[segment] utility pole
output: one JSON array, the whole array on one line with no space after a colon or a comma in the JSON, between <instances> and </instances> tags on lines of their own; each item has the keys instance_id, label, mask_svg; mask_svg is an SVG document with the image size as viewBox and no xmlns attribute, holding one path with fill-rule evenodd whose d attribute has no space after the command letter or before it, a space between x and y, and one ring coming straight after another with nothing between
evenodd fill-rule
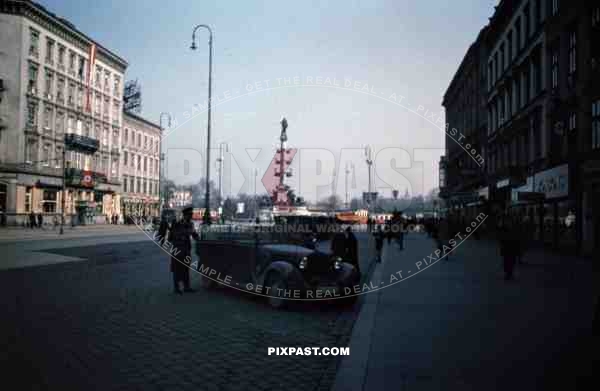
<instances>
[{"instance_id":1,"label":"utility pole","mask_svg":"<svg viewBox=\"0 0 600 391\"><path fill-rule=\"evenodd\" d=\"M217 159L218 169L218 181L219 201L218 199L219 206L223 206L223 199L222 182L223 174L224 156L224 152L226 149L228 153L228 148L227 144L223 143L219 143L219 158Z\"/></svg>"},{"instance_id":2,"label":"utility pole","mask_svg":"<svg viewBox=\"0 0 600 391\"><path fill-rule=\"evenodd\" d=\"M164 203L163 196L164 198L163 189L163 175L164 155L162 151L163 138L164 136L163 134L164 128L162 125L163 116L166 116L168 120L168 127L171 128L171 115L165 112L161 112L159 118L159 123L161 132L159 146L159 214L162 219L162 211Z\"/></svg>"},{"instance_id":3,"label":"utility pole","mask_svg":"<svg viewBox=\"0 0 600 391\"><path fill-rule=\"evenodd\" d=\"M62 183L61 206L61 218L60 229L59 234L64 234L65 209L66 189L66 167L65 163L66 159L66 142L62 150Z\"/></svg>"},{"instance_id":4,"label":"utility pole","mask_svg":"<svg viewBox=\"0 0 600 391\"><path fill-rule=\"evenodd\" d=\"M365 158L368 168L368 186L367 207L367 211L370 212L371 202L371 168L373 163L372 156L372 151L370 146L366 146L365 149Z\"/></svg>"}]
</instances>

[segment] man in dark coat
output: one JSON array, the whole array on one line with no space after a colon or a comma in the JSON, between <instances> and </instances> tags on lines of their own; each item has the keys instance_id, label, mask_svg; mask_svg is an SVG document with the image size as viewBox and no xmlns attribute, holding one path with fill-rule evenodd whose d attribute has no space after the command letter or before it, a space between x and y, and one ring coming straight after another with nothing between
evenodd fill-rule
<instances>
[{"instance_id":1,"label":"man in dark coat","mask_svg":"<svg viewBox=\"0 0 600 391\"><path fill-rule=\"evenodd\" d=\"M173 223L169 232L169 242L173 245L173 250L171 258L171 271L173 274L174 292L181 295L184 292L196 292L190 287L189 266L192 262L191 236L198 241L199 237L195 231L194 226L191 220L193 211L192 207L183 209L183 220ZM179 286L180 281L185 286L182 292Z\"/></svg>"},{"instance_id":2,"label":"man in dark coat","mask_svg":"<svg viewBox=\"0 0 600 391\"><path fill-rule=\"evenodd\" d=\"M346 251L346 257L350 263L354 266L360 274L360 268L358 260L358 243L356 238L352 231L351 227L347 227L345 231L344 238L345 247Z\"/></svg>"},{"instance_id":3,"label":"man in dark coat","mask_svg":"<svg viewBox=\"0 0 600 391\"><path fill-rule=\"evenodd\" d=\"M500 255L502 256L505 276L505 280L512 280L514 267L517 257L520 251L519 246L519 239L517 236L516 229L507 217L501 220L501 226L499 230L500 248Z\"/></svg>"},{"instance_id":4,"label":"man in dark coat","mask_svg":"<svg viewBox=\"0 0 600 391\"><path fill-rule=\"evenodd\" d=\"M36 227L36 217L33 211L31 211L29 215L29 224L32 229Z\"/></svg>"},{"instance_id":5,"label":"man in dark coat","mask_svg":"<svg viewBox=\"0 0 600 391\"><path fill-rule=\"evenodd\" d=\"M376 262L380 263L382 259L382 250L384 242L385 235L383 231L381 226L378 226L378 227L374 234L375 243L376 251Z\"/></svg>"}]
</instances>

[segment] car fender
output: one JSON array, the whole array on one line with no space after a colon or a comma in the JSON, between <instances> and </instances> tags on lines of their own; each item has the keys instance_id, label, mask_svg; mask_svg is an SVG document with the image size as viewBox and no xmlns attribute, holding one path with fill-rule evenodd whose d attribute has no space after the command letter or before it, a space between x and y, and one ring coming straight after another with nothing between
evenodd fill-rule
<instances>
[{"instance_id":1,"label":"car fender","mask_svg":"<svg viewBox=\"0 0 600 391\"><path fill-rule=\"evenodd\" d=\"M288 281L291 286L298 287L304 286L304 281L303 277L300 272L295 266L290 263L286 261L280 260L282 261L275 261L271 262L267 268L263 271L258 279L257 283L264 285L266 281L267 276L273 271L275 271L283 276Z\"/></svg>"},{"instance_id":2,"label":"car fender","mask_svg":"<svg viewBox=\"0 0 600 391\"><path fill-rule=\"evenodd\" d=\"M342 262L340 265L340 269L338 269L337 273L337 277L338 281L348 282L353 281L358 278L358 274L356 268L351 264L346 262Z\"/></svg>"}]
</instances>

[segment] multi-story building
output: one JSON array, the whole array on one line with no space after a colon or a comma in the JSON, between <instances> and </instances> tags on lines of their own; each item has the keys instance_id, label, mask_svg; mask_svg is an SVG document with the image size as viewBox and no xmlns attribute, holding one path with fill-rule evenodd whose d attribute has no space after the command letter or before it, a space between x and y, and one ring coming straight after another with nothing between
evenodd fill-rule
<instances>
[{"instance_id":1,"label":"multi-story building","mask_svg":"<svg viewBox=\"0 0 600 391\"><path fill-rule=\"evenodd\" d=\"M122 142L122 149L121 170L123 174L122 201L122 209L125 216L146 217L158 216L160 211L159 192L161 126L130 112L123 112L124 130Z\"/></svg>"},{"instance_id":2,"label":"multi-story building","mask_svg":"<svg viewBox=\"0 0 600 391\"><path fill-rule=\"evenodd\" d=\"M119 162L122 116L123 77L128 64L125 60L91 39L70 23L31 1L5 0L0 3L0 31L2 51L0 58L0 195L0 209L3 214L3 220L9 224L22 224L29 213L42 213L47 220L62 213L63 183L66 189L64 196L67 219L85 223L104 221L109 216L120 213L119 194L121 190L121 182ZM66 162L63 167L63 151Z\"/></svg>"},{"instance_id":3,"label":"multi-story building","mask_svg":"<svg viewBox=\"0 0 600 391\"><path fill-rule=\"evenodd\" d=\"M512 213L532 222L535 228L534 237L555 247L590 252L598 241L600 229L600 206L598 202L600 187L600 87L600 46L598 39L600 32L600 5L584 0L574 0L566 4L557 0L501 0L496 9L483 35L484 57L486 129L480 148L485 152L485 178L490 200L488 210L498 213ZM465 181L461 171L452 170L461 159L448 147L447 190L477 193L481 183ZM447 93L445 100L447 118L450 125L461 116L460 97ZM462 64L454 79L460 79L465 73ZM454 80L448 91L458 89Z\"/></svg>"},{"instance_id":4,"label":"multi-story building","mask_svg":"<svg viewBox=\"0 0 600 391\"><path fill-rule=\"evenodd\" d=\"M440 173L444 172L444 182L440 189L440 196L448 200L448 205L452 208L461 207L460 213L468 216L478 213L482 206L479 196L486 200L488 191L485 173L487 138L486 130L487 118L485 113L486 97L486 71L487 49L486 42L487 26L480 31L477 38L469 48L450 84L444 96L442 104L445 108L448 129L445 141L446 150L444 159L440 159Z\"/></svg>"}]
</instances>

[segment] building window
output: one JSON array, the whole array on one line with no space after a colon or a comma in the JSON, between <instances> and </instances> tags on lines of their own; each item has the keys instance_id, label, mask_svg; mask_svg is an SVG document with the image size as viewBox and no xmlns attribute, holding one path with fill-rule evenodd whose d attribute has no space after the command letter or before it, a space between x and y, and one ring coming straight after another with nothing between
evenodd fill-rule
<instances>
[{"instance_id":1,"label":"building window","mask_svg":"<svg viewBox=\"0 0 600 391\"><path fill-rule=\"evenodd\" d=\"M49 166L50 164L51 145L49 144L44 144L42 150L42 157L41 162L43 166Z\"/></svg>"},{"instance_id":2,"label":"building window","mask_svg":"<svg viewBox=\"0 0 600 391\"><path fill-rule=\"evenodd\" d=\"M521 84L518 77L514 79L514 87L513 87L515 102L514 101L515 112L519 110L521 106L521 97L520 93L521 93L520 87L521 89Z\"/></svg>"},{"instance_id":3,"label":"building window","mask_svg":"<svg viewBox=\"0 0 600 391\"><path fill-rule=\"evenodd\" d=\"M128 165L128 153L127 151L123 151L123 165L126 166Z\"/></svg>"},{"instance_id":4,"label":"building window","mask_svg":"<svg viewBox=\"0 0 600 391\"><path fill-rule=\"evenodd\" d=\"M119 103L117 102L113 102L113 114L112 112L113 119L113 123L118 124L119 122Z\"/></svg>"},{"instance_id":5,"label":"building window","mask_svg":"<svg viewBox=\"0 0 600 391\"><path fill-rule=\"evenodd\" d=\"M136 192L139 193L141 192L141 185L140 178L137 178L136 181Z\"/></svg>"},{"instance_id":6,"label":"building window","mask_svg":"<svg viewBox=\"0 0 600 391\"><path fill-rule=\"evenodd\" d=\"M45 98L50 99L51 99L52 93L52 88L53 76L52 72L48 71L46 71L45 78Z\"/></svg>"},{"instance_id":7,"label":"building window","mask_svg":"<svg viewBox=\"0 0 600 391\"><path fill-rule=\"evenodd\" d=\"M61 168L62 164L62 158L63 148L60 146L56 146L55 151L54 167L57 168Z\"/></svg>"},{"instance_id":8,"label":"building window","mask_svg":"<svg viewBox=\"0 0 600 391\"><path fill-rule=\"evenodd\" d=\"M530 33L531 35L531 30L530 25L531 27L530 14L530 5L528 2L524 7L523 11L524 23L524 30L525 40L529 39Z\"/></svg>"},{"instance_id":9,"label":"building window","mask_svg":"<svg viewBox=\"0 0 600 391\"><path fill-rule=\"evenodd\" d=\"M37 145L36 141L32 139L28 139L25 148L25 159L26 163L31 164L35 162L37 158Z\"/></svg>"},{"instance_id":10,"label":"building window","mask_svg":"<svg viewBox=\"0 0 600 391\"><path fill-rule=\"evenodd\" d=\"M114 131L113 129L113 141L112 143L113 147L118 147L119 143L119 130L115 129Z\"/></svg>"},{"instance_id":11,"label":"building window","mask_svg":"<svg viewBox=\"0 0 600 391\"><path fill-rule=\"evenodd\" d=\"M132 176L130 179L130 192L134 193L135 192L134 183L135 185L134 179Z\"/></svg>"},{"instance_id":12,"label":"building window","mask_svg":"<svg viewBox=\"0 0 600 391\"><path fill-rule=\"evenodd\" d=\"M568 53L569 63L569 76L572 76L571 77L575 74L577 66L576 49L576 32L577 31L573 30L569 32L569 49Z\"/></svg>"},{"instance_id":13,"label":"building window","mask_svg":"<svg viewBox=\"0 0 600 391\"><path fill-rule=\"evenodd\" d=\"M38 57L39 51L39 34L38 30L30 29L30 41L29 54L35 57Z\"/></svg>"},{"instance_id":14,"label":"building window","mask_svg":"<svg viewBox=\"0 0 600 391\"><path fill-rule=\"evenodd\" d=\"M145 175L147 171L147 157L144 157L143 162L143 171Z\"/></svg>"},{"instance_id":15,"label":"building window","mask_svg":"<svg viewBox=\"0 0 600 391\"><path fill-rule=\"evenodd\" d=\"M541 57L537 55L532 58L532 70L533 92L533 96L537 96L541 91L542 78L541 71L541 65L540 67Z\"/></svg>"},{"instance_id":16,"label":"building window","mask_svg":"<svg viewBox=\"0 0 600 391\"><path fill-rule=\"evenodd\" d=\"M552 89L557 89L559 85L559 52L558 48L554 48L552 51L551 58L551 69L552 85Z\"/></svg>"},{"instance_id":17,"label":"building window","mask_svg":"<svg viewBox=\"0 0 600 391\"><path fill-rule=\"evenodd\" d=\"M505 68L505 45L503 42L500 46L499 50L500 56L500 75L502 74Z\"/></svg>"},{"instance_id":18,"label":"building window","mask_svg":"<svg viewBox=\"0 0 600 391\"><path fill-rule=\"evenodd\" d=\"M140 170L141 170L141 164L142 166L141 160L141 156L139 155L137 155L137 169Z\"/></svg>"},{"instance_id":19,"label":"building window","mask_svg":"<svg viewBox=\"0 0 600 391\"><path fill-rule=\"evenodd\" d=\"M141 148L141 133L138 133L137 136L137 144L138 148Z\"/></svg>"},{"instance_id":20,"label":"building window","mask_svg":"<svg viewBox=\"0 0 600 391\"><path fill-rule=\"evenodd\" d=\"M28 84L28 93L36 95L37 91L38 68L37 66L33 64L29 64L29 68L28 77L29 77Z\"/></svg>"},{"instance_id":21,"label":"building window","mask_svg":"<svg viewBox=\"0 0 600 391\"><path fill-rule=\"evenodd\" d=\"M57 200L56 194L56 190L44 190L43 195L42 203L44 211L44 213L56 213L56 198Z\"/></svg>"},{"instance_id":22,"label":"building window","mask_svg":"<svg viewBox=\"0 0 600 391\"><path fill-rule=\"evenodd\" d=\"M110 72L105 72L104 77L104 88L105 92L108 92L110 87Z\"/></svg>"},{"instance_id":23,"label":"building window","mask_svg":"<svg viewBox=\"0 0 600 391\"><path fill-rule=\"evenodd\" d=\"M71 83L70 85L69 83L67 98L67 102L69 106L73 106L75 103L75 96L74 98L75 92L75 85Z\"/></svg>"},{"instance_id":24,"label":"building window","mask_svg":"<svg viewBox=\"0 0 600 391\"><path fill-rule=\"evenodd\" d=\"M119 97L121 96L120 85L120 78L116 76L114 78L114 87L113 94L115 97Z\"/></svg>"},{"instance_id":25,"label":"building window","mask_svg":"<svg viewBox=\"0 0 600 391\"><path fill-rule=\"evenodd\" d=\"M498 59L498 53L497 51L494 55L494 82L495 82L500 78L500 74L499 70L500 70Z\"/></svg>"},{"instance_id":26,"label":"building window","mask_svg":"<svg viewBox=\"0 0 600 391\"><path fill-rule=\"evenodd\" d=\"M77 105L80 111L83 106L83 89L80 85L78 88L77 95Z\"/></svg>"},{"instance_id":27,"label":"building window","mask_svg":"<svg viewBox=\"0 0 600 391\"><path fill-rule=\"evenodd\" d=\"M123 178L123 189L124 193L126 193L128 192L128 188L129 180L125 175Z\"/></svg>"},{"instance_id":28,"label":"building window","mask_svg":"<svg viewBox=\"0 0 600 391\"><path fill-rule=\"evenodd\" d=\"M108 117L109 113L109 98L105 98L104 103L104 109L103 113L105 117Z\"/></svg>"},{"instance_id":29,"label":"building window","mask_svg":"<svg viewBox=\"0 0 600 391\"><path fill-rule=\"evenodd\" d=\"M28 109L27 114L27 123L28 127L33 128L37 127L37 106L35 103L29 102L27 108Z\"/></svg>"},{"instance_id":30,"label":"building window","mask_svg":"<svg viewBox=\"0 0 600 391\"><path fill-rule=\"evenodd\" d=\"M57 91L56 98L57 96L57 101L61 103L64 103L64 94L65 82L64 78L58 78L57 83Z\"/></svg>"},{"instance_id":31,"label":"building window","mask_svg":"<svg viewBox=\"0 0 600 391\"><path fill-rule=\"evenodd\" d=\"M131 168L135 168L135 162L136 156L137 155L133 154L131 156L130 162L130 166Z\"/></svg>"},{"instance_id":32,"label":"building window","mask_svg":"<svg viewBox=\"0 0 600 391\"><path fill-rule=\"evenodd\" d=\"M516 21L515 24L516 37L515 35L516 42L516 46L517 54L521 49L521 17L519 16Z\"/></svg>"},{"instance_id":33,"label":"building window","mask_svg":"<svg viewBox=\"0 0 600 391\"><path fill-rule=\"evenodd\" d=\"M64 46L60 45L58 47L58 64L60 68L64 67L64 63L65 51L66 50Z\"/></svg>"},{"instance_id":34,"label":"building window","mask_svg":"<svg viewBox=\"0 0 600 391\"><path fill-rule=\"evenodd\" d=\"M553 16L558 14L559 8L559 0L552 0L552 14Z\"/></svg>"},{"instance_id":35,"label":"building window","mask_svg":"<svg viewBox=\"0 0 600 391\"><path fill-rule=\"evenodd\" d=\"M532 139L531 139L533 146L533 159L535 160L541 156L541 123L540 118L541 116L539 112L535 112L530 119L530 126L532 130Z\"/></svg>"},{"instance_id":36,"label":"building window","mask_svg":"<svg viewBox=\"0 0 600 391\"><path fill-rule=\"evenodd\" d=\"M70 51L69 54L69 71L74 74L75 70L76 55L74 52Z\"/></svg>"},{"instance_id":37,"label":"building window","mask_svg":"<svg viewBox=\"0 0 600 391\"><path fill-rule=\"evenodd\" d=\"M598 7L596 7L592 12L592 27L594 27L595 28L600 26L600 6Z\"/></svg>"},{"instance_id":38,"label":"building window","mask_svg":"<svg viewBox=\"0 0 600 391\"><path fill-rule=\"evenodd\" d=\"M523 70L523 91L524 93L522 103L523 106L527 104L529 102L530 98L530 80L529 73L526 69L524 72Z\"/></svg>"},{"instance_id":39,"label":"building window","mask_svg":"<svg viewBox=\"0 0 600 391\"><path fill-rule=\"evenodd\" d=\"M108 128L105 127L103 130L102 145L104 146L108 146Z\"/></svg>"},{"instance_id":40,"label":"building window","mask_svg":"<svg viewBox=\"0 0 600 391\"><path fill-rule=\"evenodd\" d=\"M64 129L64 113L61 112L57 112L56 119L56 124L55 129L57 134L62 134Z\"/></svg>"},{"instance_id":41,"label":"building window","mask_svg":"<svg viewBox=\"0 0 600 391\"><path fill-rule=\"evenodd\" d=\"M54 63L53 58L54 60L54 42L52 39L48 38L46 40L46 54L45 61L50 64Z\"/></svg>"},{"instance_id":42,"label":"building window","mask_svg":"<svg viewBox=\"0 0 600 391\"><path fill-rule=\"evenodd\" d=\"M508 32L508 33L506 41L506 45L508 52L507 57L507 61L509 65L512 63L513 59L513 46L512 48L513 42L513 34L512 30Z\"/></svg>"},{"instance_id":43,"label":"building window","mask_svg":"<svg viewBox=\"0 0 600 391\"><path fill-rule=\"evenodd\" d=\"M46 131L51 130L51 126L52 120L53 111L52 108L48 108L50 107L44 109L44 130Z\"/></svg>"},{"instance_id":44,"label":"building window","mask_svg":"<svg viewBox=\"0 0 600 391\"><path fill-rule=\"evenodd\" d=\"M599 99L592 103L592 149L600 149L600 99Z\"/></svg>"},{"instance_id":45,"label":"building window","mask_svg":"<svg viewBox=\"0 0 600 391\"><path fill-rule=\"evenodd\" d=\"M570 132L575 130L576 128L576 113L570 113L568 119L568 129Z\"/></svg>"},{"instance_id":46,"label":"building window","mask_svg":"<svg viewBox=\"0 0 600 391\"><path fill-rule=\"evenodd\" d=\"M25 212L31 212L32 210L32 196L33 188L31 187L26 187L25 195L25 199L24 206Z\"/></svg>"},{"instance_id":47,"label":"building window","mask_svg":"<svg viewBox=\"0 0 600 391\"><path fill-rule=\"evenodd\" d=\"M119 177L118 176L118 159L113 157L111 169L111 174L113 178Z\"/></svg>"},{"instance_id":48,"label":"building window","mask_svg":"<svg viewBox=\"0 0 600 391\"><path fill-rule=\"evenodd\" d=\"M100 116L101 112L102 100L101 96L98 94L96 94L95 99L95 114L96 116Z\"/></svg>"}]
</instances>

